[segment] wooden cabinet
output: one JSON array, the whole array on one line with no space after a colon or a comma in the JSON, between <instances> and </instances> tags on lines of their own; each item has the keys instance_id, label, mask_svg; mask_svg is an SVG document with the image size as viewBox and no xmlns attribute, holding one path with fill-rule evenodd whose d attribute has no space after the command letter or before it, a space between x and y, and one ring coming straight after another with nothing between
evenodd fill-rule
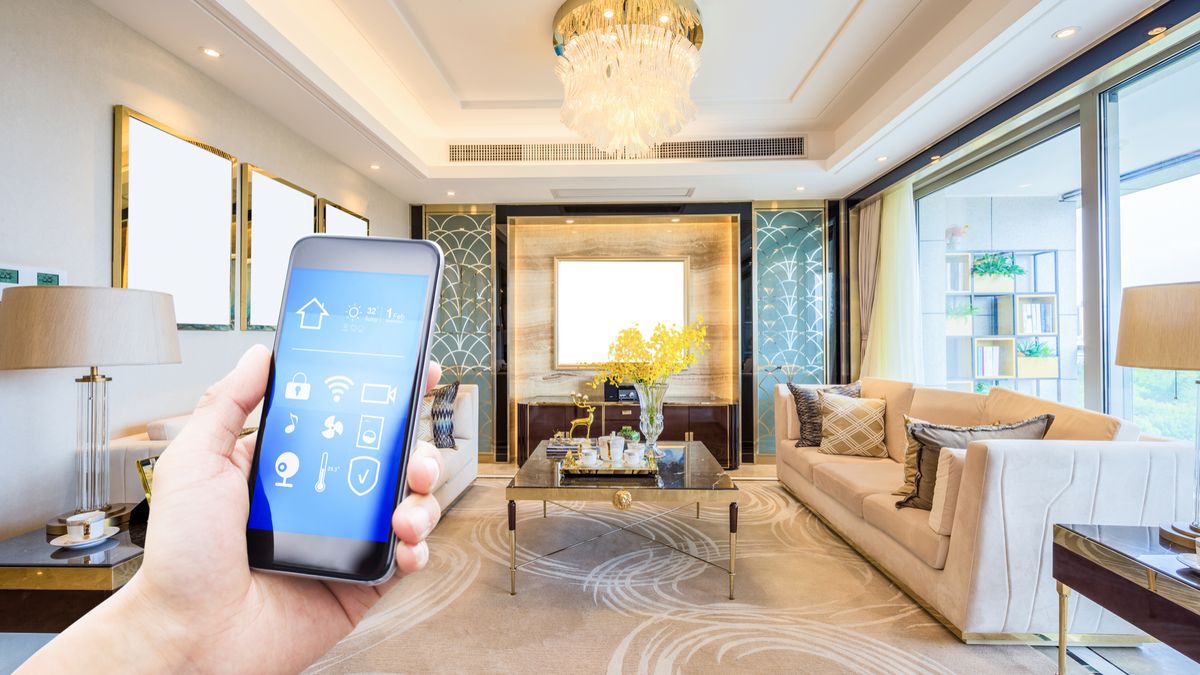
<instances>
[{"instance_id":1,"label":"wooden cabinet","mask_svg":"<svg viewBox=\"0 0 1200 675\"><path fill-rule=\"evenodd\" d=\"M733 450L738 447L738 405L733 403L703 403L667 402L664 406L664 428L660 441L678 441L691 440L703 442L721 465L728 469L738 468L739 454ZM567 431L571 419L584 416L584 412L568 401L539 401L531 403L519 403L517 413L517 459L521 465L541 441L551 438L557 431ZM608 435L626 425L638 429L641 409L636 405L621 403L601 403L596 406L592 428L592 436Z\"/></svg>"}]
</instances>

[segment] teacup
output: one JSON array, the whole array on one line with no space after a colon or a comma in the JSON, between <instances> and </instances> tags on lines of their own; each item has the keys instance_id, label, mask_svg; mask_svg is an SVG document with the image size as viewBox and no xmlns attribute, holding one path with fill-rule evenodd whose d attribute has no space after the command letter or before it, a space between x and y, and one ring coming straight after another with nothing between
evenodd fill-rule
<instances>
[{"instance_id":1,"label":"teacup","mask_svg":"<svg viewBox=\"0 0 1200 675\"><path fill-rule=\"evenodd\" d=\"M639 450L631 447L625 450L622 456L623 463L628 466L639 466L644 463L645 459L644 454Z\"/></svg>"},{"instance_id":2,"label":"teacup","mask_svg":"<svg viewBox=\"0 0 1200 675\"><path fill-rule=\"evenodd\" d=\"M104 513L100 511L91 511L86 513L75 514L66 518L66 527L68 536L74 541L84 541L102 535L104 531Z\"/></svg>"},{"instance_id":3,"label":"teacup","mask_svg":"<svg viewBox=\"0 0 1200 675\"><path fill-rule=\"evenodd\" d=\"M590 447L584 447L581 452L581 463L585 465L595 465L598 460L598 452L596 448Z\"/></svg>"},{"instance_id":4,"label":"teacup","mask_svg":"<svg viewBox=\"0 0 1200 675\"><path fill-rule=\"evenodd\" d=\"M625 449L626 443L626 439L621 436L609 436L609 445L611 453L614 458L621 456Z\"/></svg>"}]
</instances>

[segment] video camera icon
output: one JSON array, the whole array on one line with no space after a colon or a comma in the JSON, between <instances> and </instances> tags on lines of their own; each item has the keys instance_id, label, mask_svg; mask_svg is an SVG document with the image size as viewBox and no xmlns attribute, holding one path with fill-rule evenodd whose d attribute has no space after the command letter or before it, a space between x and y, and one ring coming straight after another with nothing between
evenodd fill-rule
<instances>
[{"instance_id":1,"label":"video camera icon","mask_svg":"<svg viewBox=\"0 0 1200 675\"><path fill-rule=\"evenodd\" d=\"M362 386L361 402L367 404L373 404L386 405L396 402L398 388L385 384L368 384Z\"/></svg>"}]
</instances>

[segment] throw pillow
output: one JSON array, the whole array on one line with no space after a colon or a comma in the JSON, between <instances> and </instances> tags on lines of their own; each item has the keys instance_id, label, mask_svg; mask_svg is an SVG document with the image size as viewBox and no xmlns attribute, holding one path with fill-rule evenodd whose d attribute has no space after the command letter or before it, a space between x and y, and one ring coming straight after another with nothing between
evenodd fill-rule
<instances>
[{"instance_id":1,"label":"throw pillow","mask_svg":"<svg viewBox=\"0 0 1200 675\"><path fill-rule=\"evenodd\" d=\"M884 441L886 402L880 399L870 399L856 398L819 391L818 395L822 413L822 437L819 446L820 453L883 458L888 456Z\"/></svg>"},{"instance_id":2,"label":"throw pillow","mask_svg":"<svg viewBox=\"0 0 1200 675\"><path fill-rule=\"evenodd\" d=\"M909 433L918 445L916 459L917 470L912 493L896 503L896 508L916 508L928 511L932 509L937 477L938 461L942 448L966 448L971 441L1002 439L1021 439L1040 440L1044 438L1054 419L1053 415L1048 414L1011 424L1002 424L971 427L959 427L948 425L938 425L926 422L912 421L909 426Z\"/></svg>"},{"instance_id":3,"label":"throw pillow","mask_svg":"<svg viewBox=\"0 0 1200 675\"><path fill-rule=\"evenodd\" d=\"M799 422L799 438L794 447L816 447L820 445L822 436L821 407L819 401L818 392L823 391L834 394L856 398L860 397L861 383L857 382L851 384L819 387L802 387L789 383L787 385L792 394Z\"/></svg>"},{"instance_id":4,"label":"throw pillow","mask_svg":"<svg viewBox=\"0 0 1200 675\"><path fill-rule=\"evenodd\" d=\"M437 388L424 396L420 408L418 426L418 438L433 443L435 447L442 449L455 449L453 421L453 408L460 382L453 383Z\"/></svg>"}]
</instances>

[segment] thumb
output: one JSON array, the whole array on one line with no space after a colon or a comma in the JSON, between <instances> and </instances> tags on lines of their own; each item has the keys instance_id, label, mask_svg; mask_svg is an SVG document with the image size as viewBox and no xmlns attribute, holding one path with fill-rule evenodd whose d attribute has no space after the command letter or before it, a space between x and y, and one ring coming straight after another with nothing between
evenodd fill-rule
<instances>
[{"instance_id":1,"label":"thumb","mask_svg":"<svg viewBox=\"0 0 1200 675\"><path fill-rule=\"evenodd\" d=\"M267 383L271 354L270 350L261 345L254 345L244 353L233 370L222 379L210 387L201 398L190 420L180 434L178 445L227 456L231 453L240 434L247 416L263 398Z\"/></svg>"}]
</instances>

